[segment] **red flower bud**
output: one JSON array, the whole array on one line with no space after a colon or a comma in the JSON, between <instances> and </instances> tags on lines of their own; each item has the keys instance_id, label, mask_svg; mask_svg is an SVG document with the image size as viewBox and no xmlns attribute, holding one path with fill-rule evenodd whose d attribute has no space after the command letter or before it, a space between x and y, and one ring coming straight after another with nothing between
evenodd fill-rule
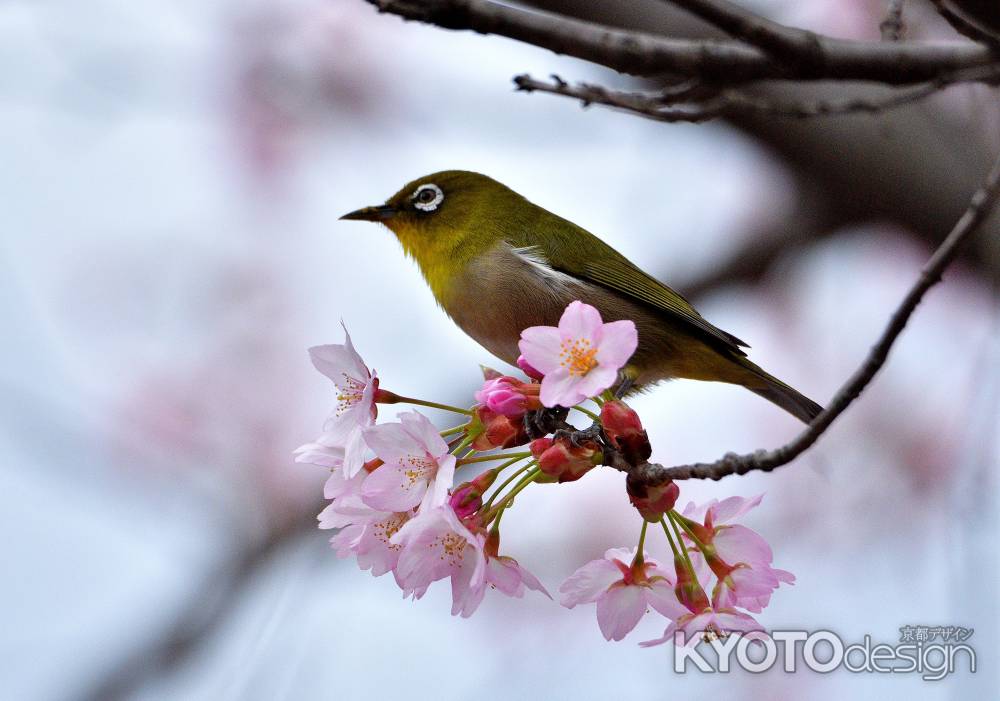
<instances>
[{"instance_id":1,"label":"red flower bud","mask_svg":"<svg viewBox=\"0 0 1000 701\"><path fill-rule=\"evenodd\" d=\"M626 483L629 499L632 504L646 521L653 523L657 523L663 518L664 514L673 508L679 495L679 487L673 482L669 480L663 484L650 487L645 485L635 485L628 481Z\"/></svg>"},{"instance_id":2,"label":"red flower bud","mask_svg":"<svg viewBox=\"0 0 1000 701\"><path fill-rule=\"evenodd\" d=\"M604 402L601 410L600 419L605 434L613 447L620 451L627 462L634 466L646 462L650 456L652 451L647 435L636 412L623 402L616 400Z\"/></svg>"},{"instance_id":3,"label":"red flower bud","mask_svg":"<svg viewBox=\"0 0 1000 701\"><path fill-rule=\"evenodd\" d=\"M679 601L692 613L699 614L709 607L710 603L707 595L699 582L695 573L688 565L683 556L678 555L674 557L675 570L677 577L675 588L675 593Z\"/></svg>"},{"instance_id":4,"label":"red flower bud","mask_svg":"<svg viewBox=\"0 0 1000 701\"><path fill-rule=\"evenodd\" d=\"M528 437L522 420L504 416L484 406L480 406L475 409L473 425L470 429L470 435L474 436L472 447L476 450L481 451L499 448L510 448L528 443Z\"/></svg>"},{"instance_id":5,"label":"red flower bud","mask_svg":"<svg viewBox=\"0 0 1000 701\"><path fill-rule=\"evenodd\" d=\"M567 439L538 438L530 444L531 452L538 461L539 468L551 481L566 482L577 480L602 461L603 457L596 443L587 440L579 447L574 446Z\"/></svg>"}]
</instances>

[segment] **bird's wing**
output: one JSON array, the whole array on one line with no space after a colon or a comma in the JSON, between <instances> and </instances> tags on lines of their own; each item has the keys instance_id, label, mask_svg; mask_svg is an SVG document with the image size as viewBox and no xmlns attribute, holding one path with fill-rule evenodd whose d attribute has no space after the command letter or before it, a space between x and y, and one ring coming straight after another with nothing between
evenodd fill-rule
<instances>
[{"instance_id":1,"label":"bird's wing","mask_svg":"<svg viewBox=\"0 0 1000 701\"><path fill-rule=\"evenodd\" d=\"M571 224L559 232L562 236L552 237L550 245L540 245L536 242L524 244L514 250L529 257L535 265L543 261L554 270L593 282L644 303L691 325L740 355L746 355L739 346L750 347L744 341L716 327L702 317L684 297L637 267L621 254L590 233ZM564 255L567 249L573 250L575 255Z\"/></svg>"},{"instance_id":2,"label":"bird's wing","mask_svg":"<svg viewBox=\"0 0 1000 701\"><path fill-rule=\"evenodd\" d=\"M656 308L684 321L722 342L741 355L746 355L738 347L748 345L737 337L716 327L702 317L683 296L644 272L622 256L618 255L599 261L587 261L575 272L579 276L597 283Z\"/></svg>"}]
</instances>

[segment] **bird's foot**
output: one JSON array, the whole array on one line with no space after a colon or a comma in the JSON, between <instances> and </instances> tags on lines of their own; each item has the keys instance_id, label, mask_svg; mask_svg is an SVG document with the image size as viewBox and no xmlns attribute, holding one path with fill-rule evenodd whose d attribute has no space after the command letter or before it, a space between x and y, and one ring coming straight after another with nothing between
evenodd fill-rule
<instances>
[{"instance_id":1,"label":"bird's foot","mask_svg":"<svg viewBox=\"0 0 1000 701\"><path fill-rule=\"evenodd\" d=\"M607 445L607 441L601 425L599 421L595 421L591 426L586 429L580 429L570 426L566 428L560 428L553 432L553 438L557 440L562 439L568 440L570 444L579 449L586 442L596 443L601 446Z\"/></svg>"},{"instance_id":2,"label":"bird's foot","mask_svg":"<svg viewBox=\"0 0 1000 701\"><path fill-rule=\"evenodd\" d=\"M554 407L529 411L525 413L523 421L525 429L529 437L533 440L559 431L573 428L566 420L569 410L562 407Z\"/></svg>"},{"instance_id":3,"label":"bird's foot","mask_svg":"<svg viewBox=\"0 0 1000 701\"><path fill-rule=\"evenodd\" d=\"M618 385L614 390L613 393L616 399L622 399L634 386L634 379L623 372L620 376L620 381Z\"/></svg>"}]
</instances>

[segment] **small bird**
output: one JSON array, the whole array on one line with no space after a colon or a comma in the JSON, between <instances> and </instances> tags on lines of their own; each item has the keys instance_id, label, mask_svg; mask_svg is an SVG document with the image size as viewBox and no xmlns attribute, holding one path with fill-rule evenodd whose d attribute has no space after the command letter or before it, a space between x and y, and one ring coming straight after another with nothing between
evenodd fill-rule
<instances>
[{"instance_id":1,"label":"small bird","mask_svg":"<svg viewBox=\"0 0 1000 701\"><path fill-rule=\"evenodd\" d=\"M396 235L405 252L416 261L437 302L460 328L494 355L513 366L519 356L518 343L522 329L538 325L556 326L567 304L577 299L597 308L605 321L633 319L638 331L638 348L623 372L631 392L674 377L742 385L808 424L823 408L751 362L742 348L748 344L706 321L684 297L646 273L593 234L531 202L499 182L479 173L453 170L435 173L408 183L383 205L369 206L344 215L341 219L381 222Z\"/></svg>"}]
</instances>

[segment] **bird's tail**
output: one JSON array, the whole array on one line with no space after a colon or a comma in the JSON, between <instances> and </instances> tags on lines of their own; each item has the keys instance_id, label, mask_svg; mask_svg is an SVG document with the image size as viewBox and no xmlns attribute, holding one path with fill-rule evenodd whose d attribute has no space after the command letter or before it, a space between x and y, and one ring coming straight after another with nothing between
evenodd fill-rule
<instances>
[{"instance_id":1,"label":"bird's tail","mask_svg":"<svg viewBox=\"0 0 1000 701\"><path fill-rule=\"evenodd\" d=\"M808 424L823 410L822 406L766 372L758 366L744 358L740 358L739 362L752 376L752 380L743 384L746 388L783 409L803 422Z\"/></svg>"}]
</instances>

